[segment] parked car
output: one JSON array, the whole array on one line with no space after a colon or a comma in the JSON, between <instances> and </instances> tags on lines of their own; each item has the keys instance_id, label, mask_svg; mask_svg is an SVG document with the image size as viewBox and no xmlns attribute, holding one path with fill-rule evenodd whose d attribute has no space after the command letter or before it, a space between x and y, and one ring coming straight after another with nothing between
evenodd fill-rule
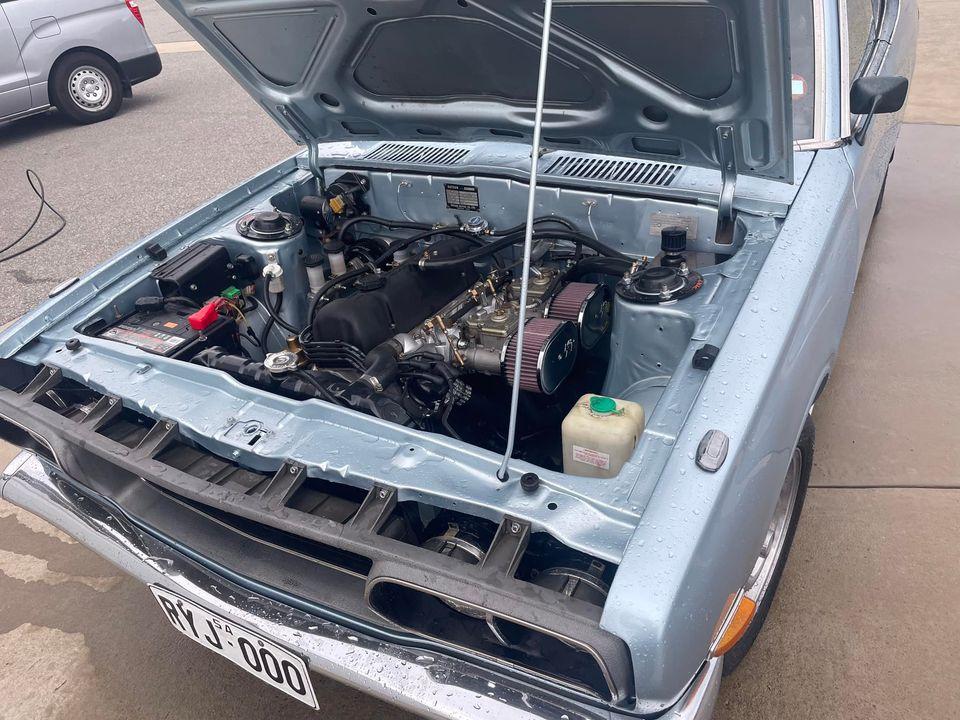
<instances>
[{"instance_id":1,"label":"parked car","mask_svg":"<svg viewBox=\"0 0 960 720\"><path fill-rule=\"evenodd\" d=\"M74 123L87 124L112 118L119 110L124 98L131 96L133 86L159 75L162 65L158 52L146 33L137 0L1 0L0 5L0 123L42 112L54 106Z\"/></svg>"},{"instance_id":2,"label":"parked car","mask_svg":"<svg viewBox=\"0 0 960 720\"><path fill-rule=\"evenodd\" d=\"M530 156L544 4L538 0L357 2L161 2L305 150L213 200L70 284L0 336L0 429L25 449L3 473L2 497L47 519L147 584L173 627L288 695L317 707L310 673L325 674L426 717L536 718L710 717L721 676L739 665L763 625L787 559L814 459L813 408L835 361L860 261L895 146L914 56L918 7L908 0L791 0L729 0L556 5L540 149ZM527 283L522 267L532 161L539 171ZM514 453L500 469L509 444L513 383L519 388Z\"/></svg>"}]
</instances>

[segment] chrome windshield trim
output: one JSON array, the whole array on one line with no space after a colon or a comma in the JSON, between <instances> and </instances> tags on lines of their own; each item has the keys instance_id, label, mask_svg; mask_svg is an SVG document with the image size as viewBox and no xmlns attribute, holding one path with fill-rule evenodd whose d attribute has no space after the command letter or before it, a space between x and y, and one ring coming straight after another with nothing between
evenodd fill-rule
<instances>
[{"instance_id":1,"label":"chrome windshield trim","mask_svg":"<svg viewBox=\"0 0 960 720\"><path fill-rule=\"evenodd\" d=\"M840 47L840 68L841 90L840 95L841 129L841 137L848 138L852 135L849 101L851 79L849 71L849 49L847 4L847 0L837 0L839 17L838 32Z\"/></svg>"},{"instance_id":2,"label":"chrome windshield trim","mask_svg":"<svg viewBox=\"0 0 960 720\"><path fill-rule=\"evenodd\" d=\"M825 0L810 0L812 6L814 43L814 112L813 133L812 137L794 140L794 150L818 149L820 144L826 142L826 109L827 105L826 70L826 56L825 45L827 36L826 31L824 5Z\"/></svg>"},{"instance_id":3,"label":"chrome windshield trim","mask_svg":"<svg viewBox=\"0 0 960 720\"><path fill-rule=\"evenodd\" d=\"M816 83L814 101L814 134L813 141L823 142L826 132L826 81L825 32L825 16L823 6L823 0L812 0L814 25L814 49L815 79Z\"/></svg>"}]
</instances>

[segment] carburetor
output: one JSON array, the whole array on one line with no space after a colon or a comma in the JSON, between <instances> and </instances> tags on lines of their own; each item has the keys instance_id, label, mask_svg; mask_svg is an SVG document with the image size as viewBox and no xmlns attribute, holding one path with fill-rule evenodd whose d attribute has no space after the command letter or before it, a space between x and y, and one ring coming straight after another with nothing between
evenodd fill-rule
<instances>
[{"instance_id":1,"label":"carburetor","mask_svg":"<svg viewBox=\"0 0 960 720\"><path fill-rule=\"evenodd\" d=\"M609 327L611 307L609 290L603 285L583 283L563 283L562 273L555 267L535 267L528 282L528 308L521 364L520 386L523 390L552 395L573 369L581 346L592 348ZM466 371L501 376L512 382L519 325L520 282L507 271L497 269L460 295L413 331L397 338L403 343L405 353L428 350L440 354L447 362Z\"/></svg>"}]
</instances>

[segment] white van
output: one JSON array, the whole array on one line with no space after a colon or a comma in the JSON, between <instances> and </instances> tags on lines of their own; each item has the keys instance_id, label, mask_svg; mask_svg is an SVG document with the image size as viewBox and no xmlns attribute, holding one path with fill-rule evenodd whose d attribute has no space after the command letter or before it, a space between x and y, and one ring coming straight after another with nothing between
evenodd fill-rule
<instances>
[{"instance_id":1,"label":"white van","mask_svg":"<svg viewBox=\"0 0 960 720\"><path fill-rule=\"evenodd\" d=\"M158 52L146 33L137 0L4 0L0 0L0 122L45 111L54 106L75 123L89 124L110 118L118 112L124 97L130 97L132 86L158 75L162 66Z\"/></svg>"}]
</instances>

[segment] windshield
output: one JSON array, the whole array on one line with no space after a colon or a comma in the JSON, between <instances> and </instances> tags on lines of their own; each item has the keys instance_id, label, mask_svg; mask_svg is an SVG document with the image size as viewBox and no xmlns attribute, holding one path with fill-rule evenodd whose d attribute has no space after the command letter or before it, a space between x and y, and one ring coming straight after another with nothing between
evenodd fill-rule
<instances>
[{"instance_id":1,"label":"windshield","mask_svg":"<svg viewBox=\"0 0 960 720\"><path fill-rule=\"evenodd\" d=\"M794 139L799 141L814 138L814 127L816 78L814 17L813 0L790 0L790 34Z\"/></svg>"}]
</instances>

